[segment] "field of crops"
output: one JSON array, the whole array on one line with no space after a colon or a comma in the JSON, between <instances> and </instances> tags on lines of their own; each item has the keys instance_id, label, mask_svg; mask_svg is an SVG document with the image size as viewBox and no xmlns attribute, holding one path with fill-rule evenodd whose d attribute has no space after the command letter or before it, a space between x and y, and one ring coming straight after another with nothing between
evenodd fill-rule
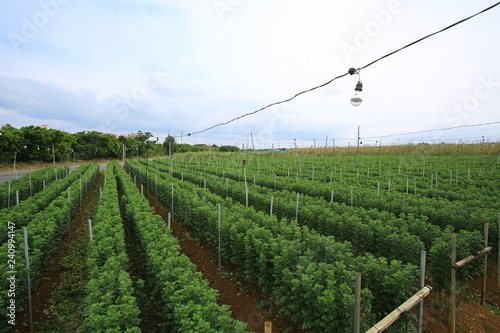
<instances>
[{"instance_id":1,"label":"field of crops","mask_svg":"<svg viewBox=\"0 0 500 333\"><path fill-rule=\"evenodd\" d=\"M41 178L43 186L20 181L20 191L26 193L14 207L9 196L6 207L0 211L3 228L0 262L2 266L1 303L7 314L0 324L0 331L8 331L13 325L21 331L20 314L27 311L29 274L32 292L40 286L52 259L72 230L72 218L78 210L86 193L97 202L92 218L92 239L87 239L83 265L87 269L80 323L76 326L81 332L138 332L142 331L187 332L244 332L248 323L235 319L228 306L218 301L218 294L181 249L180 242L169 227L170 223L155 213L144 193L149 193L154 205L165 207L175 221L192 232L226 274L235 276L242 284L258 290L274 310L270 321L280 319L280 331L329 332L352 332L355 324L355 275L361 272L361 331L366 331L420 289L420 263L422 249L427 253L426 283L436 292L450 290L451 235L456 234L458 259L464 258L485 248L484 225L489 220L490 263L497 251L500 204L500 173L497 155L357 155L335 154L250 154L216 155L207 153L152 160L126 160L124 169L117 163L109 163L105 173L99 173L96 165L84 165L69 174L63 173L46 184L42 181L49 173L41 170L33 179ZM483 272L484 260L477 260L457 271L458 285L465 285ZM387 332L413 332L417 312L412 311L395 323ZM24 227L28 236L29 271L26 266L23 235ZM101 186L97 196L90 191ZM11 190L1 187L0 194Z\"/></svg>"}]
</instances>

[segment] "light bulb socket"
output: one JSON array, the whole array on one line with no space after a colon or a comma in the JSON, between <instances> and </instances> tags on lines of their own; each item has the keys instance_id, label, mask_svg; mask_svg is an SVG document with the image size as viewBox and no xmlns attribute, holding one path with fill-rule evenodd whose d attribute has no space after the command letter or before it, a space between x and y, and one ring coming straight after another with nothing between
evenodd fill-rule
<instances>
[{"instance_id":1,"label":"light bulb socket","mask_svg":"<svg viewBox=\"0 0 500 333\"><path fill-rule=\"evenodd\" d=\"M360 91L358 92L362 91L363 85L361 81L357 81L359 82L356 84L355 90L354 88L355 91Z\"/></svg>"}]
</instances>

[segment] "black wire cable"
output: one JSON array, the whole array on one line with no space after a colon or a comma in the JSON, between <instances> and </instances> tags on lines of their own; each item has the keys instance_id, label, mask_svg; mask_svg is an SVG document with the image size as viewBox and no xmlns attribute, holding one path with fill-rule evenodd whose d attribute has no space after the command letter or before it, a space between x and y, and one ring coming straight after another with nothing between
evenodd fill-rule
<instances>
[{"instance_id":1,"label":"black wire cable","mask_svg":"<svg viewBox=\"0 0 500 333\"><path fill-rule=\"evenodd\" d=\"M288 99L272 103L259 109L242 115L225 122L220 123L207 128L203 130L188 133L188 136L205 132L214 128L225 125L242 118L255 114L264 110L272 106L288 102L301 95L323 87L338 79L348 75L351 73L346 73L336 77L332 79L327 82L320 85L300 92L296 94L292 97ZM491 6L479 12L461 20L454 23L440 30L423 37L402 47L383 56L373 61L362 67L357 69L360 70L368 67L374 64L383 59L393 55L399 52L428 38L445 31L449 29L467 21L479 15L492 9L500 4L500 1Z\"/></svg>"}]
</instances>

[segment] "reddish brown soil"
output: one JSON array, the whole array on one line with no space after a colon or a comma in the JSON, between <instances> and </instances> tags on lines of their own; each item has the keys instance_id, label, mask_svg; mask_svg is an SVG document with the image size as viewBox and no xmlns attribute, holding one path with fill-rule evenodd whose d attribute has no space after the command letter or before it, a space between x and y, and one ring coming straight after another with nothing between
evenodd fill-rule
<instances>
[{"instance_id":1,"label":"reddish brown soil","mask_svg":"<svg viewBox=\"0 0 500 333\"><path fill-rule=\"evenodd\" d=\"M491 311L480 305L480 295L482 287L482 279L477 279L472 281L470 290L464 291L457 297L456 332L487 333L496 333L500 332L500 316L496 315ZM449 296L442 293L433 292L425 299L424 314L424 332L441 333L447 333L451 331L450 318L450 309ZM490 264L488 271L487 286L485 300L486 304L500 309L500 289L498 286L496 278L496 266Z\"/></svg>"}]
</instances>

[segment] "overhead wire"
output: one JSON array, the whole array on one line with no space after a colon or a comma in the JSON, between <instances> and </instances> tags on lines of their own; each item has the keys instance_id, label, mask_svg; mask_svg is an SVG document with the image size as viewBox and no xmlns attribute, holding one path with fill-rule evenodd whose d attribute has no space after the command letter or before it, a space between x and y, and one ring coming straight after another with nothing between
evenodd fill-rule
<instances>
[{"instance_id":1,"label":"overhead wire","mask_svg":"<svg viewBox=\"0 0 500 333\"><path fill-rule=\"evenodd\" d=\"M217 127L225 125L245 117L255 114L273 106L289 102L297 97L301 95L323 87L331 83L336 80L351 74L349 73L345 73L340 75L339 75L328 81L322 84L300 92L291 97L287 99L269 104L261 108L254 111L250 112L244 114L227 121L219 123L199 131L195 131L187 134L189 136L205 132ZM408 44L377 59L363 66L358 68L358 71L362 69L366 68L380 61L422 41L433 36L443 32L467 21L475 17L492 9L500 4L500 2L498 2L470 16L456 22L440 30L425 36Z\"/></svg>"}]
</instances>

